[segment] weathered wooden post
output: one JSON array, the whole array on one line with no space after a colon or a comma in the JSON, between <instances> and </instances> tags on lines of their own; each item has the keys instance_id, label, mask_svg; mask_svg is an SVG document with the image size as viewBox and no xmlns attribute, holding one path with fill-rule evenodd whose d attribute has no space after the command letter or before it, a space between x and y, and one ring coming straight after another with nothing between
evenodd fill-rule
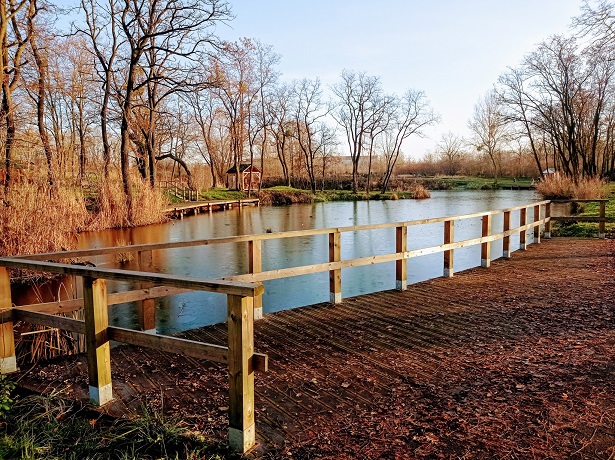
<instances>
[{"instance_id":1,"label":"weathered wooden post","mask_svg":"<svg viewBox=\"0 0 615 460\"><path fill-rule=\"evenodd\" d=\"M15 351L14 335L12 317L11 311L12 307L12 301L10 287L10 273L8 268L4 267L0 267L0 318L1 322L0 327L0 373L4 374L17 371L17 365Z\"/></svg>"},{"instance_id":2,"label":"weathered wooden post","mask_svg":"<svg viewBox=\"0 0 615 460\"><path fill-rule=\"evenodd\" d=\"M262 240L252 240L248 242L249 262L249 273L253 274L262 272ZM263 315L262 295L258 295L254 297L254 320L262 319Z\"/></svg>"},{"instance_id":3,"label":"weathered wooden post","mask_svg":"<svg viewBox=\"0 0 615 460\"><path fill-rule=\"evenodd\" d=\"M509 260L510 256L510 235L505 235L503 238L503 257ZM510 230L510 219L511 211L504 211L503 218L503 231L506 232Z\"/></svg>"},{"instance_id":4,"label":"weathered wooden post","mask_svg":"<svg viewBox=\"0 0 615 460\"><path fill-rule=\"evenodd\" d=\"M540 237L540 225L536 225L533 230L534 242L535 243L539 244L541 242ZM536 205L534 206L533 215L533 222L538 222L540 219L540 205Z\"/></svg>"},{"instance_id":5,"label":"weathered wooden post","mask_svg":"<svg viewBox=\"0 0 615 460\"><path fill-rule=\"evenodd\" d=\"M481 266L485 268L490 267L491 242L482 242L481 245ZM492 220L492 216L489 214L482 217L482 236L483 238L487 237L491 235Z\"/></svg>"},{"instance_id":6,"label":"weathered wooden post","mask_svg":"<svg viewBox=\"0 0 615 460\"><path fill-rule=\"evenodd\" d=\"M602 239L606 238L606 220L605 222L606 214L606 201L600 201L600 211L599 215L600 219L599 226L599 238Z\"/></svg>"},{"instance_id":7,"label":"weathered wooden post","mask_svg":"<svg viewBox=\"0 0 615 460\"><path fill-rule=\"evenodd\" d=\"M527 208L524 207L520 209L519 216L519 227L524 227L527 223ZM526 241L526 234L527 230L523 228L520 232L520 240L519 249L522 250L526 250L527 246Z\"/></svg>"},{"instance_id":8,"label":"weathered wooden post","mask_svg":"<svg viewBox=\"0 0 615 460\"><path fill-rule=\"evenodd\" d=\"M113 399L110 360L110 344L107 336L108 318L107 289L105 279L96 279L88 277L83 277L84 310L86 351L88 366L89 387L90 401L96 405L103 405Z\"/></svg>"},{"instance_id":9,"label":"weathered wooden post","mask_svg":"<svg viewBox=\"0 0 615 460\"><path fill-rule=\"evenodd\" d=\"M342 302L341 273L341 269L329 270L330 288L330 302L335 304ZM341 233L337 231L329 233L329 262L336 262L341 261Z\"/></svg>"},{"instance_id":10,"label":"weathered wooden post","mask_svg":"<svg viewBox=\"0 0 615 460\"><path fill-rule=\"evenodd\" d=\"M449 278L453 277L454 273L454 250L450 249L444 251L444 269L443 276ZM444 245L449 244L454 242L454 220L448 220L444 222Z\"/></svg>"},{"instance_id":11,"label":"weathered wooden post","mask_svg":"<svg viewBox=\"0 0 615 460\"><path fill-rule=\"evenodd\" d=\"M551 215L551 203L550 201L546 203L545 208L545 228L544 237L547 238L551 238L551 223L550 219Z\"/></svg>"},{"instance_id":12,"label":"weathered wooden post","mask_svg":"<svg viewBox=\"0 0 615 460\"><path fill-rule=\"evenodd\" d=\"M144 299L139 302L139 321L141 330L152 333L156 333L155 304L155 299ZM152 262L152 250L148 251L138 251L138 258L139 270L147 272L151 270ZM148 289L154 286L154 283L143 282L139 284L141 289Z\"/></svg>"},{"instance_id":13,"label":"weathered wooden post","mask_svg":"<svg viewBox=\"0 0 615 460\"><path fill-rule=\"evenodd\" d=\"M404 258L396 260L396 289L404 292L407 288L407 260ZM407 226L400 226L396 228L396 252L399 254L407 251Z\"/></svg>"},{"instance_id":14,"label":"weathered wooden post","mask_svg":"<svg viewBox=\"0 0 615 460\"><path fill-rule=\"evenodd\" d=\"M245 453L255 445L254 393L254 373L252 362L254 351L253 329L254 325L254 317L253 298L234 295L227 295L228 307L228 354L229 376L229 445L232 450Z\"/></svg>"}]
</instances>

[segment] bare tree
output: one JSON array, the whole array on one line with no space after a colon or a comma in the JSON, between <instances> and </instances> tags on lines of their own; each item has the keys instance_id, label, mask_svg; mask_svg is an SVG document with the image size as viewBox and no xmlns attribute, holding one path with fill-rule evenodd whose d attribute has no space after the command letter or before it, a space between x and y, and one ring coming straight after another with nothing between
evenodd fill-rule
<instances>
[{"instance_id":1,"label":"bare tree","mask_svg":"<svg viewBox=\"0 0 615 460\"><path fill-rule=\"evenodd\" d=\"M366 141L366 137L371 130L378 117L378 108L381 101L380 96L382 91L379 77L368 76L364 73L358 73L353 71L343 70L341 77L341 82L333 86L332 90L337 98L337 109L332 112L333 116L345 131L352 163L352 189L356 192L358 188L358 178L359 164Z\"/></svg>"},{"instance_id":2,"label":"bare tree","mask_svg":"<svg viewBox=\"0 0 615 460\"><path fill-rule=\"evenodd\" d=\"M269 102L269 106L268 110L272 119L271 132L273 139L277 156L281 166L284 179L286 185L291 186L290 162L288 156L289 139L291 138L294 129L291 117L290 88L286 85L280 85L275 88L273 96Z\"/></svg>"},{"instance_id":3,"label":"bare tree","mask_svg":"<svg viewBox=\"0 0 615 460\"><path fill-rule=\"evenodd\" d=\"M437 146L437 150L441 161L445 162L447 166L447 172L449 175L453 175L457 174L459 164L462 159L464 154L463 147L464 143L463 139L449 131L441 135L441 139Z\"/></svg>"},{"instance_id":4,"label":"bare tree","mask_svg":"<svg viewBox=\"0 0 615 460\"><path fill-rule=\"evenodd\" d=\"M477 151L484 153L487 157L492 165L493 173L496 183L501 172L502 154L507 143L510 139L510 132L502 109L501 102L496 92L493 89L480 99L475 106L473 115L468 124L472 137L469 142L475 147Z\"/></svg>"},{"instance_id":5,"label":"bare tree","mask_svg":"<svg viewBox=\"0 0 615 460\"><path fill-rule=\"evenodd\" d=\"M34 17L37 11L36 0L0 0L0 82L2 89L2 101L0 109L0 116L4 123L5 144L4 148L5 178L5 193L9 189L11 182L11 171L13 159L14 143L17 130L13 94L20 82L25 61L23 56L31 36L28 26L30 19Z\"/></svg>"},{"instance_id":6,"label":"bare tree","mask_svg":"<svg viewBox=\"0 0 615 460\"><path fill-rule=\"evenodd\" d=\"M322 121L328 112L322 98L322 91L319 79L312 80L306 79L294 82L293 88L294 102L294 121L295 123L294 136L301 151L308 176L312 193L316 193L316 180L315 159L321 147L320 142L323 138L321 133L326 129L326 125Z\"/></svg>"},{"instance_id":7,"label":"bare tree","mask_svg":"<svg viewBox=\"0 0 615 460\"><path fill-rule=\"evenodd\" d=\"M121 41L118 36L119 32L118 16L119 12L119 0L81 0L81 7L85 15L86 28L76 28L79 32L85 35L89 40L98 65L96 69L102 89L102 99L100 103L100 125L103 150L103 167L104 183L107 184L109 177L109 168L111 157L111 146L109 136L109 113L113 87L113 81L116 70L115 63Z\"/></svg>"},{"instance_id":8,"label":"bare tree","mask_svg":"<svg viewBox=\"0 0 615 460\"><path fill-rule=\"evenodd\" d=\"M390 180L396 163L400 155L403 142L410 137L414 135L421 136L424 127L435 124L439 121L439 116L434 113L429 104L423 91L408 90L397 103L396 107L390 127L386 132L386 137L384 154L385 158L385 170L382 180L382 193L386 192Z\"/></svg>"},{"instance_id":9,"label":"bare tree","mask_svg":"<svg viewBox=\"0 0 615 460\"><path fill-rule=\"evenodd\" d=\"M132 120L135 99L141 90L147 91L148 109L155 112L157 104L168 95L187 85L194 62L202 56L199 52L206 45L215 44L216 40L211 31L213 25L230 17L230 13L227 3L221 0L168 0L151 2L147 0L124 0L119 13L119 22L129 50L124 58L126 74L121 86L120 160L123 184L130 215L132 215L132 206L129 167L130 124ZM163 87L163 95L156 95L159 86ZM152 147L153 142L148 138L148 148ZM153 158L150 158L150 167L153 168ZM154 177L151 168L150 178Z\"/></svg>"}]
</instances>

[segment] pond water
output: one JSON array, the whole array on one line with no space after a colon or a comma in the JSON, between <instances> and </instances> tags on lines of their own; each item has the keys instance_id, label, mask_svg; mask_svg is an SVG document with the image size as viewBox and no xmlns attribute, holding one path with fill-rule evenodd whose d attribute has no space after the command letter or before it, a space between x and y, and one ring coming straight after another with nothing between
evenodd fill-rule
<instances>
[{"instance_id":1,"label":"pond water","mask_svg":"<svg viewBox=\"0 0 615 460\"><path fill-rule=\"evenodd\" d=\"M505 208L529 203L539 198L532 191L433 191L430 200L335 202L273 207L251 207L189 217L163 224L136 228L86 233L80 236L79 248L189 240L239 235L393 222L457 215ZM153 251L150 271L215 278L248 272L247 243L239 243ZM226 321L226 299L224 295L200 292L194 292L156 300L156 328L158 333L166 334ZM265 282L263 301L264 314L329 300L328 272ZM328 239L327 235L262 241L263 271L273 269L328 262ZM395 288L395 262L342 270L342 289L344 298L371 292ZM395 252L395 229L382 229L365 232L351 232L342 234L341 242L343 259ZM439 253L408 260L408 284L442 276L443 254ZM443 243L443 223L408 227L408 248L413 249L437 245ZM62 293L75 296L77 290L68 279L61 283L49 283L32 292L15 295L17 304L32 302L34 297L44 300ZM125 327L134 327L139 323L135 304L123 304L110 307L110 323ZM455 272L480 265L480 246L455 250ZM481 234L480 218L455 222L455 241L477 237ZM93 257L90 261L100 267L118 266L114 257ZM109 293L135 288L131 283L109 282ZM492 242L492 259L502 256L502 241ZM503 223L501 215L493 217L493 232L502 231ZM511 250L518 248L519 235L511 237ZM138 269L138 260L133 260L121 268ZM511 225L518 224L518 212L512 212Z\"/></svg>"}]
</instances>

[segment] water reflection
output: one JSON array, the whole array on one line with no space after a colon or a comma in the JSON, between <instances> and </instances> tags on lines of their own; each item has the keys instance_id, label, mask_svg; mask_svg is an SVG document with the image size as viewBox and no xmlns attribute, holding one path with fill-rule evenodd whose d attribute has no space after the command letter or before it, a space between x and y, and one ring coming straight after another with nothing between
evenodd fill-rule
<instances>
[{"instance_id":1,"label":"water reflection","mask_svg":"<svg viewBox=\"0 0 615 460\"><path fill-rule=\"evenodd\" d=\"M255 207L194 216L164 224L130 229L112 230L83 234L79 241L79 248L86 248L117 245L121 241L134 244L175 241L264 233L268 230L275 232L413 220L471 213L526 204L537 198L532 191L438 191L428 200L371 201L322 203L276 207ZM150 260L135 258L121 266L128 269L140 269L205 278L215 278L248 272L248 246L246 242L185 248L153 252ZM194 292L156 300L157 332L169 333L223 321L226 317L226 299L224 295L199 292ZM328 272L265 282L264 313L327 301L329 296ZM267 270L328 262L328 235L311 236L263 241L263 270ZM342 273L343 296L348 297L395 287L395 263L390 263L345 269ZM390 253L395 250L395 229L379 229L367 232L350 232L342 234L342 259ZM443 257L441 253L408 260L408 284L442 275ZM408 227L408 249L414 249L437 245L443 243L443 223ZM137 309L133 303L110 307L110 323L126 327L135 327L138 322ZM455 270L460 271L480 264L480 246L455 250ZM455 241L479 237L481 233L480 218L455 222ZM37 301L55 296L58 286L40 287ZM98 266L118 266L114 257L93 257L91 261ZM109 282L109 292L138 288L132 283ZM494 232L503 231L503 217L494 215L492 226ZM492 258L499 258L502 252L502 241L492 242ZM31 303L36 295L30 292L27 298L18 299L19 304ZM519 213L513 211L510 224L518 225ZM513 251L519 244L519 235L510 238ZM66 296L78 295L71 281Z\"/></svg>"}]
</instances>

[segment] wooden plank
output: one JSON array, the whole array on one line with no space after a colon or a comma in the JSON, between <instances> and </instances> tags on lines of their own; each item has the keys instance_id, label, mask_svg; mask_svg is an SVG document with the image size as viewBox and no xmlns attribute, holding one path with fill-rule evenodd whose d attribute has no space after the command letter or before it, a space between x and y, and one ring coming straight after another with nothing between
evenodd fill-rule
<instances>
[{"instance_id":1,"label":"wooden plank","mask_svg":"<svg viewBox=\"0 0 615 460\"><path fill-rule=\"evenodd\" d=\"M108 294L108 305L113 305L150 299L180 294L193 291L189 289L175 288L164 286L159 286L151 288ZM83 308L83 298L66 300L25 305L18 308L45 313L54 314L65 313L69 313Z\"/></svg>"},{"instance_id":2,"label":"wooden plank","mask_svg":"<svg viewBox=\"0 0 615 460\"><path fill-rule=\"evenodd\" d=\"M526 225L527 221L527 209L528 208L524 207L519 210L519 218L520 220L519 227L523 227ZM520 234L520 242L519 249L522 250L526 250L527 246L526 239L526 233L527 232L523 231Z\"/></svg>"},{"instance_id":3,"label":"wooden plank","mask_svg":"<svg viewBox=\"0 0 615 460\"><path fill-rule=\"evenodd\" d=\"M600 201L600 212L599 216L601 220L600 219L599 228L599 238L603 239L604 238L606 237L606 224L604 218L605 220L606 210L606 201L602 201L601 203Z\"/></svg>"},{"instance_id":4,"label":"wooden plank","mask_svg":"<svg viewBox=\"0 0 615 460\"><path fill-rule=\"evenodd\" d=\"M491 259L491 243L486 241L486 242L481 243L481 266L485 268L490 267ZM482 238L486 238L491 235L492 219L492 215L486 215L482 217Z\"/></svg>"},{"instance_id":5,"label":"wooden plank","mask_svg":"<svg viewBox=\"0 0 615 460\"><path fill-rule=\"evenodd\" d=\"M502 238L507 235L511 235L531 229L538 225L544 224L544 219L535 223L530 223L520 227L504 232L493 234L487 237L482 237L431 247L407 251L400 254L394 253L347 260L280 269L267 271L256 274L251 274L235 275L223 278L227 280L249 281L253 282L284 278L340 269L362 266L395 261L404 258L410 258L442 252L448 250L471 246L484 243L492 242Z\"/></svg>"},{"instance_id":6,"label":"wooden plank","mask_svg":"<svg viewBox=\"0 0 615 460\"><path fill-rule=\"evenodd\" d=\"M248 242L249 273L260 273L262 270L262 240L252 240ZM260 320L263 316L263 310L262 295L254 296L254 320Z\"/></svg>"},{"instance_id":7,"label":"wooden plank","mask_svg":"<svg viewBox=\"0 0 615 460\"><path fill-rule=\"evenodd\" d=\"M550 218L552 221L565 222L578 222L599 223L614 222L615 220L614 218L601 217L597 216L553 216Z\"/></svg>"},{"instance_id":8,"label":"wooden plank","mask_svg":"<svg viewBox=\"0 0 615 460\"><path fill-rule=\"evenodd\" d=\"M503 236L503 257L507 259L510 258L511 251L510 250L510 236ZM504 232L510 231L510 218L511 212L509 211L505 211L503 217L503 228Z\"/></svg>"},{"instance_id":9,"label":"wooden plank","mask_svg":"<svg viewBox=\"0 0 615 460\"><path fill-rule=\"evenodd\" d=\"M336 304L342 302L341 272L341 267L339 268L331 268L329 271L330 302ZM330 263L339 263L341 260L341 236L340 232L329 233L329 259Z\"/></svg>"},{"instance_id":10,"label":"wooden plank","mask_svg":"<svg viewBox=\"0 0 615 460\"><path fill-rule=\"evenodd\" d=\"M449 249L444 251L444 277L449 277L449 278L454 276L454 249ZM454 242L454 228L455 220L449 220L444 222L444 244L446 245Z\"/></svg>"},{"instance_id":11,"label":"wooden plank","mask_svg":"<svg viewBox=\"0 0 615 460\"><path fill-rule=\"evenodd\" d=\"M405 258L396 260L396 289L404 292L407 288L407 262ZM407 227L401 226L396 228L396 253L405 253L407 250Z\"/></svg>"},{"instance_id":12,"label":"wooden plank","mask_svg":"<svg viewBox=\"0 0 615 460\"><path fill-rule=\"evenodd\" d=\"M254 402L254 373L252 367L252 357L254 353L253 328L254 326L252 298L228 295L228 354L229 376L229 444L231 449L240 453L244 453L251 449L255 443Z\"/></svg>"},{"instance_id":13,"label":"wooden plank","mask_svg":"<svg viewBox=\"0 0 615 460\"><path fill-rule=\"evenodd\" d=\"M0 267L0 309L2 312L2 322L0 325L0 373L5 374L17 371L17 365L15 351L13 324L11 312L12 308L12 301L10 287L10 273L8 269L4 267Z\"/></svg>"},{"instance_id":14,"label":"wooden plank","mask_svg":"<svg viewBox=\"0 0 615 460\"><path fill-rule=\"evenodd\" d=\"M540 226L535 226L533 230L534 241L537 245L541 242L540 237ZM533 216L534 222L536 222L540 220L540 205L535 205L533 209Z\"/></svg>"},{"instance_id":15,"label":"wooden plank","mask_svg":"<svg viewBox=\"0 0 615 460\"><path fill-rule=\"evenodd\" d=\"M109 339L120 342L153 349L165 352L183 355L224 364L228 364L228 347L227 347L174 337L149 333L111 326L107 329ZM256 372L268 372L268 356L265 354L253 353L251 368Z\"/></svg>"},{"instance_id":16,"label":"wooden plank","mask_svg":"<svg viewBox=\"0 0 615 460\"><path fill-rule=\"evenodd\" d=\"M107 335L108 315L106 279L95 279L85 276L83 280L86 351L88 370L90 401L96 405L103 405L113 400L110 360L110 345Z\"/></svg>"},{"instance_id":17,"label":"wooden plank","mask_svg":"<svg viewBox=\"0 0 615 460\"><path fill-rule=\"evenodd\" d=\"M230 281L199 279L191 277L177 275L153 273L148 273L126 270L115 269L95 268L77 265L63 264L41 261L34 261L12 258L0 258L0 266L74 275L93 278L98 278L127 281L146 282L174 287L244 296L254 296L262 293L264 289L262 285Z\"/></svg>"},{"instance_id":18,"label":"wooden plank","mask_svg":"<svg viewBox=\"0 0 615 460\"><path fill-rule=\"evenodd\" d=\"M544 237L546 238L550 238L551 236L551 203L546 203L545 208L545 230Z\"/></svg>"},{"instance_id":19,"label":"wooden plank","mask_svg":"<svg viewBox=\"0 0 615 460\"><path fill-rule=\"evenodd\" d=\"M64 330L77 333L85 334L85 321L83 320L50 314L26 310L16 306L13 313L15 318L26 322Z\"/></svg>"}]
</instances>

